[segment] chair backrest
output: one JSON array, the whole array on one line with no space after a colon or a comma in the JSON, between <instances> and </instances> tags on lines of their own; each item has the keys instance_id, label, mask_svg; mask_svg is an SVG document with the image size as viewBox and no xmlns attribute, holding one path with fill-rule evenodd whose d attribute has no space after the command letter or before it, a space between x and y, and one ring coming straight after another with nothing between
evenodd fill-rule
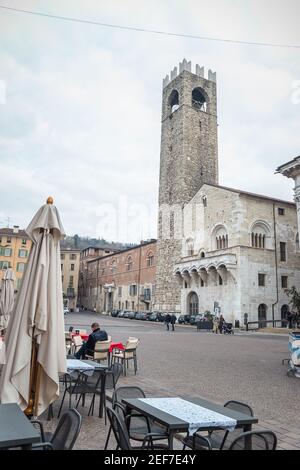
<instances>
[{"instance_id":1,"label":"chair backrest","mask_svg":"<svg viewBox=\"0 0 300 470\"><path fill-rule=\"evenodd\" d=\"M74 343L76 347L79 346L81 346L83 343L83 341L81 337L79 336L73 336L73 338L72 338Z\"/></svg>"},{"instance_id":2,"label":"chair backrest","mask_svg":"<svg viewBox=\"0 0 300 470\"><path fill-rule=\"evenodd\" d=\"M132 351L136 349L139 342L139 339L137 338L131 337L130 336L126 342L125 347L125 351L130 350L128 351Z\"/></svg>"},{"instance_id":3,"label":"chair backrest","mask_svg":"<svg viewBox=\"0 0 300 470\"><path fill-rule=\"evenodd\" d=\"M113 394L112 399L112 405L114 409L115 404L118 403L122 405L122 399L131 398L145 398L146 396L144 392L140 387L134 386L121 386L116 389Z\"/></svg>"},{"instance_id":4,"label":"chair backrest","mask_svg":"<svg viewBox=\"0 0 300 470\"><path fill-rule=\"evenodd\" d=\"M231 444L228 450L247 450L245 445L248 439L249 444L251 444L251 450L275 450L277 445L277 438L274 432L267 430L261 430L257 431L251 431L240 434Z\"/></svg>"},{"instance_id":5,"label":"chair backrest","mask_svg":"<svg viewBox=\"0 0 300 470\"><path fill-rule=\"evenodd\" d=\"M105 385L106 389L115 389L117 383L122 373L123 369L122 365L119 363L114 363L108 369L107 368Z\"/></svg>"},{"instance_id":6,"label":"chair backrest","mask_svg":"<svg viewBox=\"0 0 300 470\"><path fill-rule=\"evenodd\" d=\"M95 344L94 352L104 352L109 351L110 345L111 345L111 341L109 340L105 341L97 341Z\"/></svg>"},{"instance_id":7,"label":"chair backrest","mask_svg":"<svg viewBox=\"0 0 300 470\"><path fill-rule=\"evenodd\" d=\"M72 326L69 327L69 332L71 333L73 331L74 327Z\"/></svg>"},{"instance_id":8,"label":"chair backrest","mask_svg":"<svg viewBox=\"0 0 300 470\"><path fill-rule=\"evenodd\" d=\"M53 446L54 450L70 450L72 449L79 434L81 427L82 421L82 417L76 409L71 409L64 413L60 419L56 429L50 441Z\"/></svg>"},{"instance_id":9,"label":"chair backrest","mask_svg":"<svg viewBox=\"0 0 300 470\"><path fill-rule=\"evenodd\" d=\"M132 447L131 447L129 435L127 429L121 413L118 414L113 410L111 408L107 408L106 410L110 423L112 431L113 429L114 436L117 442L118 447L122 450L132 450Z\"/></svg>"},{"instance_id":10,"label":"chair backrest","mask_svg":"<svg viewBox=\"0 0 300 470\"><path fill-rule=\"evenodd\" d=\"M111 344L111 341L107 340L109 341L97 341L95 345L93 358L95 359L93 360L108 360L109 353L109 349Z\"/></svg>"},{"instance_id":11,"label":"chair backrest","mask_svg":"<svg viewBox=\"0 0 300 470\"><path fill-rule=\"evenodd\" d=\"M108 339L106 340L112 342L112 337L109 335L107 335L107 337Z\"/></svg>"},{"instance_id":12,"label":"chair backrest","mask_svg":"<svg viewBox=\"0 0 300 470\"><path fill-rule=\"evenodd\" d=\"M224 407L226 407L230 409L238 412L243 413L249 416L254 416L253 410L252 409L249 405L238 401L232 400L230 400L224 404Z\"/></svg>"}]
</instances>

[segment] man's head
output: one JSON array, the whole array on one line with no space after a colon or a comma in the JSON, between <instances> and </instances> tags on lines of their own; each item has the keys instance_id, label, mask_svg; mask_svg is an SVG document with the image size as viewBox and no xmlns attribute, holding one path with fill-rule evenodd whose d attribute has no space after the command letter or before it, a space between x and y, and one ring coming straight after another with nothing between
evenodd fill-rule
<instances>
[{"instance_id":1,"label":"man's head","mask_svg":"<svg viewBox=\"0 0 300 470\"><path fill-rule=\"evenodd\" d=\"M100 325L99 324L95 322L95 324L94 322L91 326L92 331L96 331L95 330L100 328Z\"/></svg>"}]
</instances>

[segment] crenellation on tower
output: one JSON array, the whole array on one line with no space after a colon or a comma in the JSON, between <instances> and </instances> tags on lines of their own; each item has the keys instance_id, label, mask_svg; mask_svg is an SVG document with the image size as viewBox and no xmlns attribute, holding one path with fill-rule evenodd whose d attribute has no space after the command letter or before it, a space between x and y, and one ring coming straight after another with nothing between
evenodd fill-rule
<instances>
[{"instance_id":1,"label":"crenellation on tower","mask_svg":"<svg viewBox=\"0 0 300 470\"><path fill-rule=\"evenodd\" d=\"M177 70L177 66L174 67L172 71L168 74L166 76L163 80L163 88L170 84L178 75L177 76L177 71L179 70L180 75L183 71L187 71L193 74L192 69L192 64L190 60L189 62L184 58L182 62L179 63L179 67ZM199 76L208 80L216 83L216 72L214 72L210 69L208 70L207 79L205 76L205 71L204 66L199 67L199 64L195 64L195 75Z\"/></svg>"}]
</instances>

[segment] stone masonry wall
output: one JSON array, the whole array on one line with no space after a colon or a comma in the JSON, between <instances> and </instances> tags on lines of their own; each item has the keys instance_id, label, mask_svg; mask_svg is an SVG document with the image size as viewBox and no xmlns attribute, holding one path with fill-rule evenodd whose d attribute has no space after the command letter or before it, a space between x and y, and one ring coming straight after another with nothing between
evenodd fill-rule
<instances>
[{"instance_id":1,"label":"stone masonry wall","mask_svg":"<svg viewBox=\"0 0 300 470\"><path fill-rule=\"evenodd\" d=\"M163 89L160 171L159 194L159 216L158 229L155 309L165 311L180 311L180 292L176 281L173 275L175 261L181 257L181 246L183 237L181 223L182 208L192 199L204 182L218 184L217 131L217 108L216 83L203 77L184 70ZM192 106L192 92L195 87L200 88L207 101L206 113ZM179 108L171 113L170 96L173 90L177 90L179 97Z\"/></svg>"}]
</instances>

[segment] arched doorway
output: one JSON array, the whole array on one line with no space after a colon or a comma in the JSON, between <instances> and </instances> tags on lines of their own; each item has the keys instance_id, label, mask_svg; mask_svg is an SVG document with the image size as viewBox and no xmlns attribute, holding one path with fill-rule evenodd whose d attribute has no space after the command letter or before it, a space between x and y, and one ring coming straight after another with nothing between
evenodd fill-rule
<instances>
[{"instance_id":1,"label":"arched doorway","mask_svg":"<svg viewBox=\"0 0 300 470\"><path fill-rule=\"evenodd\" d=\"M259 328L263 328L267 326L266 322L265 322L267 318L267 306L264 304L260 304L258 308L258 314Z\"/></svg>"},{"instance_id":2,"label":"arched doorway","mask_svg":"<svg viewBox=\"0 0 300 470\"><path fill-rule=\"evenodd\" d=\"M189 315L197 315L199 312L199 301L198 296L195 292L191 292L189 295L188 302L188 311Z\"/></svg>"},{"instance_id":3,"label":"arched doorway","mask_svg":"<svg viewBox=\"0 0 300 470\"><path fill-rule=\"evenodd\" d=\"M282 322L281 325L282 327L286 327L287 325L287 318L289 310L289 306L287 305L283 305L281 308L281 318Z\"/></svg>"}]
</instances>

